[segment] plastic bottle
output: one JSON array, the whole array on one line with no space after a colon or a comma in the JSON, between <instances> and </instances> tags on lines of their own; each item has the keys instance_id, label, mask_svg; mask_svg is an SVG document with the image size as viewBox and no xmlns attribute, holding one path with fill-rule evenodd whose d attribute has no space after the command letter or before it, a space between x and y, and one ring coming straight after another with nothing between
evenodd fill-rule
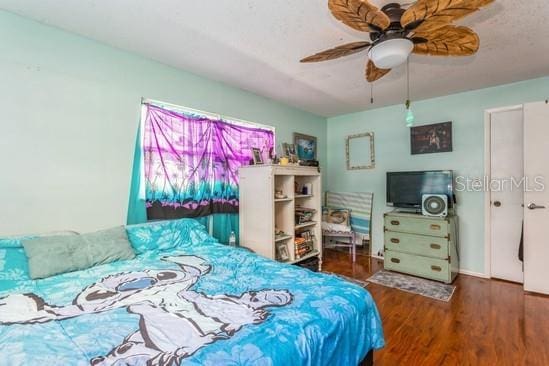
<instances>
[{"instance_id":1,"label":"plastic bottle","mask_svg":"<svg viewBox=\"0 0 549 366\"><path fill-rule=\"evenodd\" d=\"M236 245L236 235L234 231L231 231L229 239L229 245L233 247L237 246Z\"/></svg>"}]
</instances>

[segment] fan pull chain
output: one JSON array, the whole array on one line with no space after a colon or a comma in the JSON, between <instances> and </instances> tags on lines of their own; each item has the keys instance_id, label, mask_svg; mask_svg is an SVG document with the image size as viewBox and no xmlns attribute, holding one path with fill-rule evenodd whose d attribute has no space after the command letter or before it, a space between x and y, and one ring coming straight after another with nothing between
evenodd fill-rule
<instances>
[{"instance_id":1,"label":"fan pull chain","mask_svg":"<svg viewBox=\"0 0 549 366\"><path fill-rule=\"evenodd\" d=\"M410 57L407 58L406 67L407 86L407 100L406 105L407 103L407 108L409 108L410 102L410 74L409 67Z\"/></svg>"},{"instance_id":2,"label":"fan pull chain","mask_svg":"<svg viewBox=\"0 0 549 366\"><path fill-rule=\"evenodd\" d=\"M371 104L374 104L373 88L373 82L371 82L370 85L370 100Z\"/></svg>"},{"instance_id":3,"label":"fan pull chain","mask_svg":"<svg viewBox=\"0 0 549 366\"><path fill-rule=\"evenodd\" d=\"M407 95L407 99L405 104L406 108L406 116L405 114L406 127L412 127L414 126L415 118L411 108L410 91L410 80L409 63L410 57L408 57L406 63L406 69Z\"/></svg>"}]
</instances>

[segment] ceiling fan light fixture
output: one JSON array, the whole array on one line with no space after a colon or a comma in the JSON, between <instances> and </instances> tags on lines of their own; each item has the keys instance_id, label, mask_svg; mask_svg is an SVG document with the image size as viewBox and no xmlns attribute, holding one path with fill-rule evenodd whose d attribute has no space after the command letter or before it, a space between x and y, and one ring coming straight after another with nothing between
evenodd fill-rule
<instances>
[{"instance_id":1,"label":"ceiling fan light fixture","mask_svg":"<svg viewBox=\"0 0 549 366\"><path fill-rule=\"evenodd\" d=\"M373 61L376 67L383 69L391 69L404 63L411 53L414 47L413 42L405 38L397 38L395 39L391 39L377 44L370 49L368 53L369 58Z\"/></svg>"}]
</instances>

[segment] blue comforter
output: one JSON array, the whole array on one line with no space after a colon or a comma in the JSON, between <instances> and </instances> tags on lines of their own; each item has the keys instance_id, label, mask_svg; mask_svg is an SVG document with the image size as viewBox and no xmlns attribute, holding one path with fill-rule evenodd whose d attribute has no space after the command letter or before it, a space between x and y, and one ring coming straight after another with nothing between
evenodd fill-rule
<instances>
[{"instance_id":1,"label":"blue comforter","mask_svg":"<svg viewBox=\"0 0 549 366\"><path fill-rule=\"evenodd\" d=\"M36 281L28 279L23 250L16 240L0 242L0 365L248 365L356 365L371 350L384 346L380 317L370 294L362 288L332 275L314 273L304 269L268 260L242 249L235 249L219 244L193 219L132 226L127 228L129 238L138 255L133 260L116 262Z\"/></svg>"}]
</instances>

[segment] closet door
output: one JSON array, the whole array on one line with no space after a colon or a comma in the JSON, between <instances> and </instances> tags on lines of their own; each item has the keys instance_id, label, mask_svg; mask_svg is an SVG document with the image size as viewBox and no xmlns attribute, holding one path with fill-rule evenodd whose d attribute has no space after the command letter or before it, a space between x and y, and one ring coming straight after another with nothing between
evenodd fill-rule
<instances>
[{"instance_id":1,"label":"closet door","mask_svg":"<svg viewBox=\"0 0 549 366\"><path fill-rule=\"evenodd\" d=\"M500 182L491 191L491 277L515 282L523 283L523 264L519 257L519 250L523 221L523 193L520 187L513 186L509 180L512 176L518 183L524 174L523 161L523 108L492 113L490 118L491 132L491 178Z\"/></svg>"},{"instance_id":2,"label":"closet door","mask_svg":"<svg viewBox=\"0 0 549 366\"><path fill-rule=\"evenodd\" d=\"M549 104L545 102L526 104L524 108L524 159L525 175L528 179L528 185L525 194L524 217L525 221L524 232L524 289L528 291L549 294Z\"/></svg>"}]
</instances>

